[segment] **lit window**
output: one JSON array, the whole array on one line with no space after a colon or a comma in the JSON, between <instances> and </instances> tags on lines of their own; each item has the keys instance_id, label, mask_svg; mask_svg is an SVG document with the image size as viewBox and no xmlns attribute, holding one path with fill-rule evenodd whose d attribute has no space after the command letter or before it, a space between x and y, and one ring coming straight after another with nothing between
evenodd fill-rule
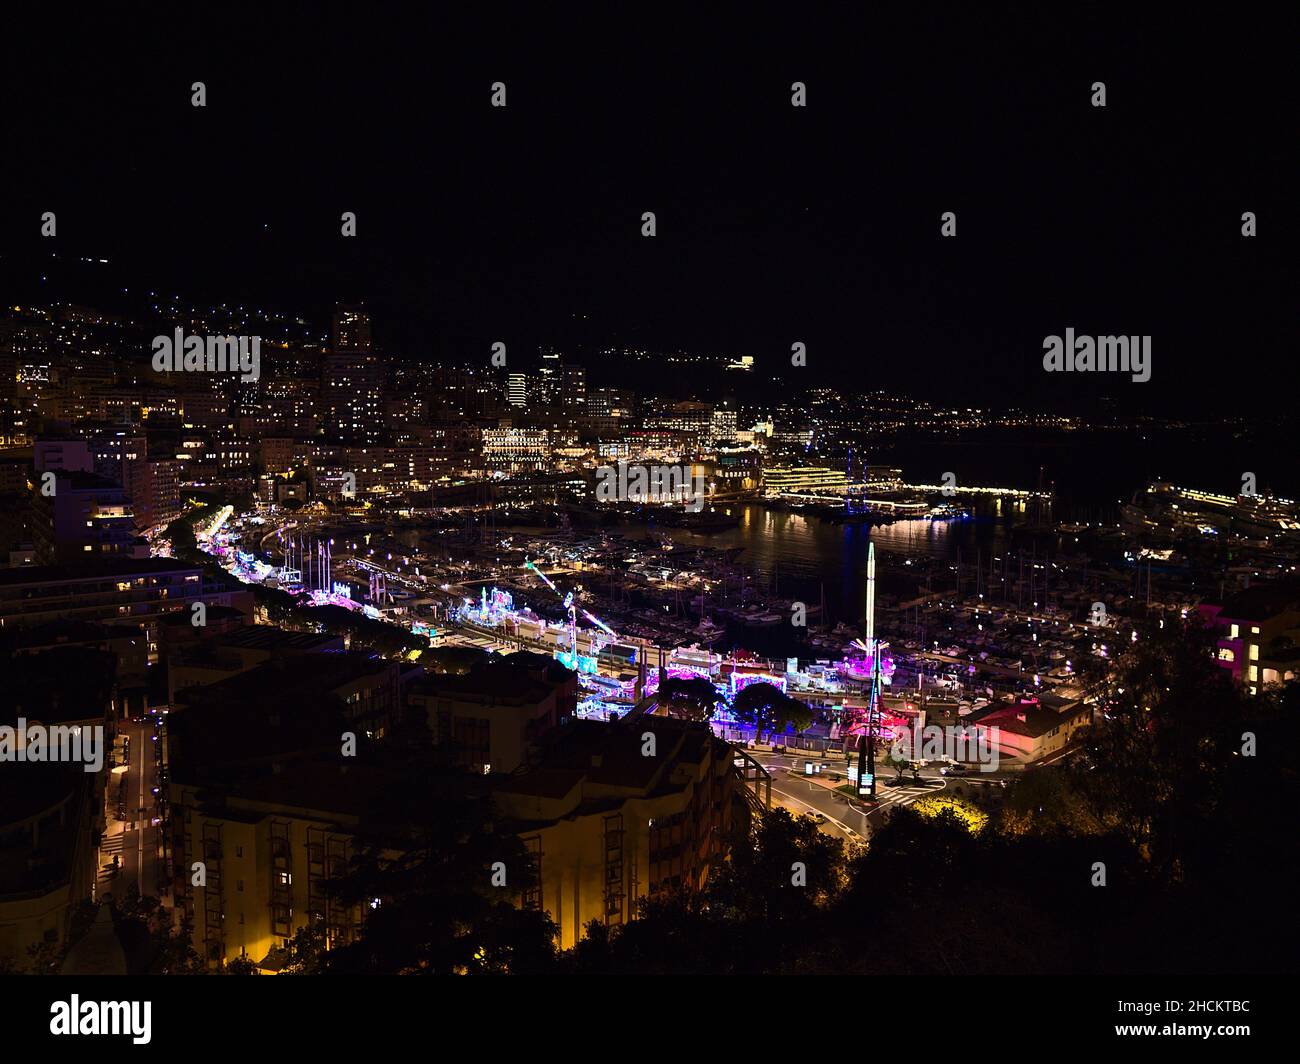
<instances>
[{"instance_id":1,"label":"lit window","mask_svg":"<svg viewBox=\"0 0 1300 1064\"><path fill-rule=\"evenodd\" d=\"M1259 648L1258 644L1251 644L1249 648L1249 658L1251 661L1255 661L1259 660Z\"/></svg>"}]
</instances>

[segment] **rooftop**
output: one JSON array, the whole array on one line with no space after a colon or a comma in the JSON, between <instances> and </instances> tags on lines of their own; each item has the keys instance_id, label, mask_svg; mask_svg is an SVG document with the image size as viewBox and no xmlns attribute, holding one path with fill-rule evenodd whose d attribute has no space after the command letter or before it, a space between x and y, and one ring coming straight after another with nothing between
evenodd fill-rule
<instances>
[{"instance_id":1,"label":"rooftop","mask_svg":"<svg viewBox=\"0 0 1300 1064\"><path fill-rule=\"evenodd\" d=\"M201 573L201 567L166 558L135 559L102 555L94 558L57 565L0 569L0 586L9 586L99 578L134 577L168 573Z\"/></svg>"},{"instance_id":2,"label":"rooftop","mask_svg":"<svg viewBox=\"0 0 1300 1064\"><path fill-rule=\"evenodd\" d=\"M1001 731L1033 738L1045 735L1073 718L1075 714L1043 706L1023 703L998 703L971 714L966 719L967 724L977 724L990 728L996 727Z\"/></svg>"},{"instance_id":3,"label":"rooftop","mask_svg":"<svg viewBox=\"0 0 1300 1064\"><path fill-rule=\"evenodd\" d=\"M285 631L272 625L252 625L220 638L220 645L241 649L309 651L324 649L341 642L341 637L327 633Z\"/></svg>"},{"instance_id":4,"label":"rooftop","mask_svg":"<svg viewBox=\"0 0 1300 1064\"><path fill-rule=\"evenodd\" d=\"M1224 602L1219 613L1220 618L1252 621L1257 620L1266 620L1281 613L1300 609L1300 589L1283 585L1256 585L1235 594Z\"/></svg>"},{"instance_id":5,"label":"rooftop","mask_svg":"<svg viewBox=\"0 0 1300 1064\"><path fill-rule=\"evenodd\" d=\"M16 655L4 664L5 683L0 686L0 723L11 724L20 716L47 724L57 724L103 717L113 694L118 661L114 654L85 646L68 645L49 648L36 653Z\"/></svg>"},{"instance_id":6,"label":"rooftop","mask_svg":"<svg viewBox=\"0 0 1300 1064\"><path fill-rule=\"evenodd\" d=\"M659 716L642 716L632 728L578 719L549 733L534 767L509 777L498 785L499 792L546 797L562 797L581 781L601 787L657 792L668 787L665 782L676 764L698 764L712 744L726 745L715 739L707 725ZM656 742L656 757L645 756L643 734L653 732Z\"/></svg>"}]
</instances>

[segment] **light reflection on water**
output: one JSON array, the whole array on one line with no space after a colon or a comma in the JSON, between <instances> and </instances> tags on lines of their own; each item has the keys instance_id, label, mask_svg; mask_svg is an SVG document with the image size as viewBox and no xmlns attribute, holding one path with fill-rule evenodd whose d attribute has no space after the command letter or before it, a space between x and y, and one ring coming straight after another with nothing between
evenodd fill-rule
<instances>
[{"instance_id":1,"label":"light reflection on water","mask_svg":"<svg viewBox=\"0 0 1300 1064\"><path fill-rule=\"evenodd\" d=\"M736 563L756 577L755 583L770 591L775 586L781 597L799 597L817 604L824 585L828 611L835 616L845 616L844 603L851 603L847 616L854 619L861 615L868 543L875 539L881 582L904 585L913 571L905 560L932 559L972 566L981 554L986 565L991 552L999 554L1009 546L1009 527L1024 518L1024 506L994 500L978 505L970 519L959 521L900 520L888 525L836 524L796 513L769 510L757 504L736 504L741 516L739 527L706 534L671 528L646 529L642 526L620 526L617 531L630 537L653 536L688 545L721 549L744 547Z\"/></svg>"}]
</instances>

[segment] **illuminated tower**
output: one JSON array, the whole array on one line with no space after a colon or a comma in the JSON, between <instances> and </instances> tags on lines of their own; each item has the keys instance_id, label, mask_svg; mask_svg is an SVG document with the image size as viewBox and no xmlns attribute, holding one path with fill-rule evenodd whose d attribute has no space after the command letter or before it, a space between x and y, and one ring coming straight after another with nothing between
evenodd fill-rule
<instances>
[{"instance_id":1,"label":"illuminated tower","mask_svg":"<svg viewBox=\"0 0 1300 1064\"><path fill-rule=\"evenodd\" d=\"M875 570L874 543L869 542L867 568L866 607L866 646L871 659L871 677L865 736L859 740L858 790L862 794L865 779L868 798L874 799L876 794L875 769L875 731L878 726L881 679L880 648L876 641L874 630Z\"/></svg>"}]
</instances>

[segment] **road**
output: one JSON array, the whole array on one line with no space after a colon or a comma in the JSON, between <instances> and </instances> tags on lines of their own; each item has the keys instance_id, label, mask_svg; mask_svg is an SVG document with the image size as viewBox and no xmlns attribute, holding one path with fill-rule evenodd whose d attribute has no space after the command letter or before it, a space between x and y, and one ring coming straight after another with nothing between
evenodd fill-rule
<instances>
[{"instance_id":1,"label":"road","mask_svg":"<svg viewBox=\"0 0 1300 1064\"><path fill-rule=\"evenodd\" d=\"M161 886L158 853L160 825L152 824L155 808L153 789L157 782L152 722L122 721L118 733L129 738L130 756L126 768L115 767L106 795L107 825L101 846L97 890L99 896L110 894L119 901L124 897L130 885L134 884L142 895L157 893ZM111 871L114 856L120 859L120 869L115 877ZM123 796L124 819L118 819L119 794Z\"/></svg>"},{"instance_id":2,"label":"road","mask_svg":"<svg viewBox=\"0 0 1300 1064\"><path fill-rule=\"evenodd\" d=\"M936 770L922 770L919 782L914 782L909 775L902 786L892 786L893 773L878 772L878 802L870 812L864 812L860 804L837 792L803 778L804 764L809 759L828 765L827 770L843 777L845 766L842 757L835 755L819 757L797 753L775 754L765 751L751 749L750 754L772 774L772 803L800 815L818 811L827 817L821 830L837 837L859 841L869 839L873 829L881 825L887 810L894 806L911 804L919 798L943 790L953 780L943 776ZM997 778L973 772L959 779L974 785L995 783Z\"/></svg>"}]
</instances>

